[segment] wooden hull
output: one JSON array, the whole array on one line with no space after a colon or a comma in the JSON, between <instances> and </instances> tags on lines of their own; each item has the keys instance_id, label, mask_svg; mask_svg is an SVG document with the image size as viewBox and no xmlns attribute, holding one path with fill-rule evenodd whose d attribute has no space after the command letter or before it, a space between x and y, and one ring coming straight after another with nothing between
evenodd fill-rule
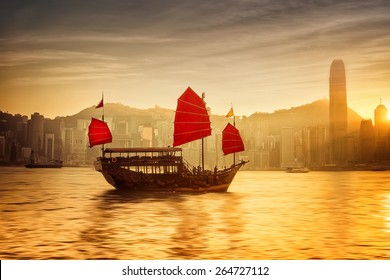
<instances>
[{"instance_id":1,"label":"wooden hull","mask_svg":"<svg viewBox=\"0 0 390 280\"><path fill-rule=\"evenodd\" d=\"M95 165L97 171L101 171L107 182L119 190L153 192L171 192L196 193L219 192L226 192L234 178L237 172L246 162L242 162L227 169L215 172L205 171L204 174L192 174L188 172L184 173L158 174L145 174L141 172L137 172L130 170L123 166L117 165L101 159L100 164Z\"/></svg>"}]
</instances>

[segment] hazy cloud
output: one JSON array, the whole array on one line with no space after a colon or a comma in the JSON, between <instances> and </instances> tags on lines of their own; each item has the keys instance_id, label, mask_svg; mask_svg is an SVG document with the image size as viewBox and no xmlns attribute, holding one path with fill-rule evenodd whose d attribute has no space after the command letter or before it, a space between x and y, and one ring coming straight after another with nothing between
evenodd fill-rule
<instances>
[{"instance_id":1,"label":"hazy cloud","mask_svg":"<svg viewBox=\"0 0 390 280\"><path fill-rule=\"evenodd\" d=\"M327 94L327 82L330 63L335 58L342 58L346 64L349 90L354 92L349 99L364 97L369 91L386 92L390 103L390 84L382 80L390 80L389 68L390 20L390 2L378 0L370 1L326 1L312 0L294 1L272 0L231 0L219 1L165 0L128 1L110 0L90 0L78 1L43 0L39 1L1 1L0 6L0 80L4 91L10 94L15 83L38 86L42 84L70 84L79 91L96 89L80 81L96 79L96 86L111 86L121 98L125 88L130 88L139 93L131 102L142 104L150 103L157 90L173 101L181 88L190 85L212 92L210 103L216 101L218 107L223 94L228 103L236 101L242 103L243 98L249 101L239 105L248 112L272 110L312 101ZM161 106L172 106L163 99ZM375 89L380 83L381 89ZM297 97L291 100L293 94Z\"/></svg>"}]
</instances>

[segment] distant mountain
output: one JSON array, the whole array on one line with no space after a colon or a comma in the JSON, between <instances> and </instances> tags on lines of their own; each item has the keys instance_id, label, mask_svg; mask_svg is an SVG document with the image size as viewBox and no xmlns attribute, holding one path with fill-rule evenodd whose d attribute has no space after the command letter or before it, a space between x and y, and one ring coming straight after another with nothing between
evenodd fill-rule
<instances>
[{"instance_id":1,"label":"distant mountain","mask_svg":"<svg viewBox=\"0 0 390 280\"><path fill-rule=\"evenodd\" d=\"M131 107L118 103L105 103L104 106L104 113L106 118L112 118L117 121L124 120L135 119L142 122L149 122L161 120L169 120L173 118L173 110L167 109L157 106L155 108L145 109L139 109ZM65 121L68 123L76 123L78 119L83 119L87 120L92 118L92 117L96 118L101 119L103 111L102 108L97 109L93 106L88 108L87 108L74 115L65 117Z\"/></svg>"},{"instance_id":2,"label":"distant mountain","mask_svg":"<svg viewBox=\"0 0 390 280\"><path fill-rule=\"evenodd\" d=\"M325 127L329 127L329 100L317 100L317 101L297 107L278 110L272 113L255 113L248 117L244 117L237 121L238 125L242 124L244 126L261 122L267 121L269 128L269 133L275 135L280 134L281 127L291 127L295 129L301 129L305 127L321 126ZM112 118L117 121L124 120L136 120L138 124L147 123L151 123L155 121L167 121L173 123L174 117L174 110L163 108L158 106L148 109L140 109L134 108L117 103L106 103L104 109L106 118ZM97 109L93 106L83 110L76 114L65 118L67 123L76 123L78 119L89 119L92 117L101 118L102 113L102 109ZM348 112L348 128L351 133L360 129L360 123L363 118L349 107ZM214 128L222 130L228 119L220 115L212 115L211 119Z\"/></svg>"},{"instance_id":3,"label":"distant mountain","mask_svg":"<svg viewBox=\"0 0 390 280\"><path fill-rule=\"evenodd\" d=\"M278 110L272 113L256 113L248 117L248 121L252 121L257 122L267 120L268 122L271 134L279 134L281 127L291 127L295 129L300 129L303 127L311 127L318 126L329 127L329 100L318 100L312 103L289 109ZM349 132L359 131L362 117L350 108L348 108L348 128Z\"/></svg>"}]
</instances>

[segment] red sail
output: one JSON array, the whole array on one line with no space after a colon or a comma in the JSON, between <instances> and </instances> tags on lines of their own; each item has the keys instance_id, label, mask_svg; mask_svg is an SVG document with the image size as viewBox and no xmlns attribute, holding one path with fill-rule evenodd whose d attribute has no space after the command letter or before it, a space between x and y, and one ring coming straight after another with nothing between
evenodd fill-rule
<instances>
[{"instance_id":1,"label":"red sail","mask_svg":"<svg viewBox=\"0 0 390 280\"><path fill-rule=\"evenodd\" d=\"M223 129L222 138L222 148L224 155L226 155L237 152L244 151L244 145L241 137L239 133L238 129L229 123L228 123L224 130Z\"/></svg>"},{"instance_id":2,"label":"red sail","mask_svg":"<svg viewBox=\"0 0 390 280\"><path fill-rule=\"evenodd\" d=\"M107 123L104 122L100 120L93 118L89 126L88 136L89 138L90 147L101 144L110 143L112 142L112 136L107 124Z\"/></svg>"},{"instance_id":3,"label":"red sail","mask_svg":"<svg viewBox=\"0 0 390 280\"><path fill-rule=\"evenodd\" d=\"M174 141L173 146L178 146L211 135L211 130L210 119L207 111L205 103L189 86L184 93L178 98L177 106L174 123Z\"/></svg>"}]
</instances>

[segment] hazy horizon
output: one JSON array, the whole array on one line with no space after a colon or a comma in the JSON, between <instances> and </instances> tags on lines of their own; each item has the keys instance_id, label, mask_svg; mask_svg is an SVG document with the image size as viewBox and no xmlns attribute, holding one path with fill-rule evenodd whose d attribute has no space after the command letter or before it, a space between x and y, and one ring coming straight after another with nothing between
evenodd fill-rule
<instances>
[{"instance_id":1,"label":"hazy horizon","mask_svg":"<svg viewBox=\"0 0 390 280\"><path fill-rule=\"evenodd\" d=\"M189 85L199 94L206 93L206 101L214 114L225 115L233 104L236 115L250 115L256 112L270 112L309 103L329 96L329 70L333 59L342 59L346 68L348 106L364 118L373 118L373 113L381 98L384 105L390 108L390 61L390 34L387 29L390 24L390 1L275 1L229 0L221 2L179 0L157 1L57 1L26 1L0 3L0 98L1 110L15 114L30 115L36 111L48 117L72 115L99 102L104 90L106 103L119 103L141 109L152 108L156 105L166 108L175 108L178 98Z\"/></svg>"},{"instance_id":2,"label":"hazy horizon","mask_svg":"<svg viewBox=\"0 0 390 280\"><path fill-rule=\"evenodd\" d=\"M86 110L91 109L102 110L94 108L97 105L93 105L83 108L79 111L72 114L62 115L57 115L52 117L46 115L42 112L35 111L30 114L24 114L17 112L11 112L5 111L0 108L0 112L1 112L13 115L18 115L25 116L29 117L35 113L38 113L46 118L53 119L57 117L71 117L80 113ZM249 117L256 114L272 114L276 113L280 111L286 111L301 107L307 106L317 102L324 101L329 102L329 99L318 99L311 102L303 104L298 104L297 106L293 106L289 108L282 108L276 109L271 112L267 112L257 111L247 115L238 115L235 113L235 117ZM156 109L156 107L165 110L169 110L173 112L175 111L175 108L169 108L163 107L157 104L148 108L143 108L133 107L129 105L124 104L120 102L110 102L105 104L106 108L112 105L117 105L126 107L130 109L139 110L146 110L144 111ZM222 117L226 116L226 114L213 113L213 111L211 108L211 115ZM105 116L115 116L106 109L105 112ZM352 108L348 107L348 109L354 111L358 115L364 119L358 112Z\"/></svg>"}]
</instances>

